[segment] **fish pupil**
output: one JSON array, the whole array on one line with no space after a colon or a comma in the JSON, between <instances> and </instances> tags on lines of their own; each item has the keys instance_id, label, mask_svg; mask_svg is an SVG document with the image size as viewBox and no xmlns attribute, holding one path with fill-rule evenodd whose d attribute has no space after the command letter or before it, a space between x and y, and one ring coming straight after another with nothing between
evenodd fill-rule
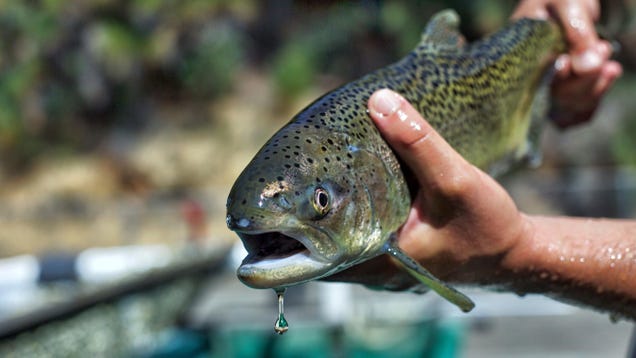
<instances>
[{"instance_id":1,"label":"fish pupil","mask_svg":"<svg viewBox=\"0 0 636 358\"><path fill-rule=\"evenodd\" d=\"M318 203L320 207L326 207L328 203L328 198L326 194L327 193L321 192L318 195Z\"/></svg>"},{"instance_id":2,"label":"fish pupil","mask_svg":"<svg viewBox=\"0 0 636 358\"><path fill-rule=\"evenodd\" d=\"M315 191L314 196L314 206L317 212L321 215L326 214L329 208L329 195L327 191L322 187L318 187Z\"/></svg>"}]
</instances>

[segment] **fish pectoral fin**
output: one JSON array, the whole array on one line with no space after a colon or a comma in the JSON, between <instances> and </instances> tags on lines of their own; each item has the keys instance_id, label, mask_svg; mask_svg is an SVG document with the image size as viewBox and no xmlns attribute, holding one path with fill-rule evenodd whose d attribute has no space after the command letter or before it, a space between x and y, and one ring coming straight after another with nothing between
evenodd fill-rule
<instances>
[{"instance_id":1,"label":"fish pectoral fin","mask_svg":"<svg viewBox=\"0 0 636 358\"><path fill-rule=\"evenodd\" d=\"M392 238L385 246L385 252L395 258L400 265L408 272L419 281L459 308L464 312L468 312L472 310L475 305L473 301L465 295L440 280L434 276L427 270L406 254L397 246L397 241Z\"/></svg>"},{"instance_id":2,"label":"fish pectoral fin","mask_svg":"<svg viewBox=\"0 0 636 358\"><path fill-rule=\"evenodd\" d=\"M439 12L432 17L422 34L421 42L419 47L423 47L427 50L429 50L433 47L455 50L461 48L466 42L465 38L459 31L459 25L460 21L459 16L454 10L448 9Z\"/></svg>"}]
</instances>

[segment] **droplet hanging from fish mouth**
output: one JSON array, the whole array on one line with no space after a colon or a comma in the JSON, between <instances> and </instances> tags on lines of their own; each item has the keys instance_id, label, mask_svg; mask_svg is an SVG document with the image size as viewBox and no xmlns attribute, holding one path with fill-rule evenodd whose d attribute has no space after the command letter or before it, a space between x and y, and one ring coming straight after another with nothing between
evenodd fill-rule
<instances>
[{"instance_id":1,"label":"droplet hanging from fish mouth","mask_svg":"<svg viewBox=\"0 0 636 358\"><path fill-rule=\"evenodd\" d=\"M285 288L278 288L274 289L277 295L278 299L278 317L275 323L274 328L275 332L281 335L288 331L289 327L287 322L284 316L284 298Z\"/></svg>"}]
</instances>

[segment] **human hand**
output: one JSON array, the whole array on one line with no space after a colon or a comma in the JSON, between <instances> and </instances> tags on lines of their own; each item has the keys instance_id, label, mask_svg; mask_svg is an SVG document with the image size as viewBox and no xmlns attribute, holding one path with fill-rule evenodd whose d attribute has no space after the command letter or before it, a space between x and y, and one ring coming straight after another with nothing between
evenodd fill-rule
<instances>
[{"instance_id":1,"label":"human hand","mask_svg":"<svg viewBox=\"0 0 636 358\"><path fill-rule=\"evenodd\" d=\"M502 264L506 254L528 233L529 228L524 216L520 213L506 191L492 178L468 162L451 147L405 99L394 92L385 89L375 92L369 100L370 115L385 139L416 177L420 189L416 194L407 220L397 234L399 248L441 279L449 282L482 283L484 277L494 274ZM416 283L405 273L397 269L387 256L379 257L328 278L332 280L354 282L391 289L404 289Z\"/></svg>"},{"instance_id":2,"label":"human hand","mask_svg":"<svg viewBox=\"0 0 636 358\"><path fill-rule=\"evenodd\" d=\"M525 17L543 19L555 19L561 26L568 44L568 53L560 56L555 63L556 72L552 87L552 91L554 99L552 115L553 119L558 126L563 128L585 122L591 119L603 96L622 73L622 67L618 62L610 60L612 52L610 43L599 38L594 26L600 15L600 6L598 0L521 0L512 16L513 19Z\"/></svg>"}]
</instances>

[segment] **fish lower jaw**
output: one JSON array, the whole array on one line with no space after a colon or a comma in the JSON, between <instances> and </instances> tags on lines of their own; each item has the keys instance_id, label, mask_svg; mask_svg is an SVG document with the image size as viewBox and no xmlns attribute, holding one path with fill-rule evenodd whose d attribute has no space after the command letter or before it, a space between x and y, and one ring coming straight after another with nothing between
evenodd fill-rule
<instances>
[{"instance_id":1,"label":"fish lower jaw","mask_svg":"<svg viewBox=\"0 0 636 358\"><path fill-rule=\"evenodd\" d=\"M237 270L237 277L245 284L254 288L275 288L291 286L320 278L329 274L334 264L314 259L308 250L304 250L285 257L269 257L261 258L257 260L248 256Z\"/></svg>"}]
</instances>

